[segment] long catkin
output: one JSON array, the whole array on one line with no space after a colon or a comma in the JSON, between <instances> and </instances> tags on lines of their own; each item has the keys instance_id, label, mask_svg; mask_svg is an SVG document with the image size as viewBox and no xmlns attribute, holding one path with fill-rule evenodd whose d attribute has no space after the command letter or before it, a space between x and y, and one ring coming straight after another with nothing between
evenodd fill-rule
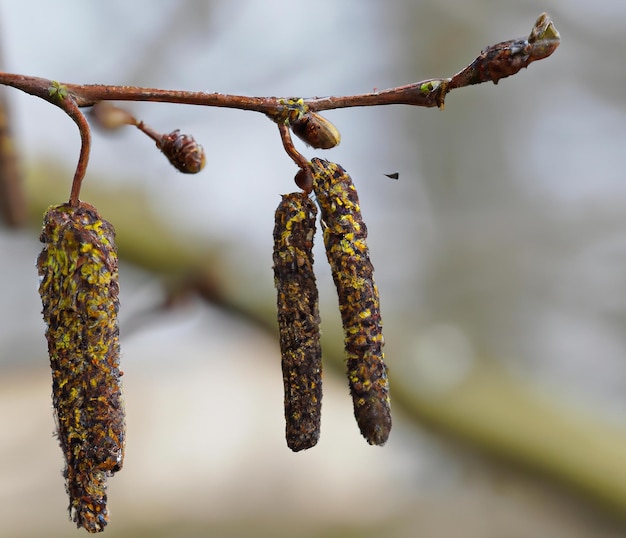
<instances>
[{"instance_id":1,"label":"long catkin","mask_svg":"<svg viewBox=\"0 0 626 538\"><path fill-rule=\"evenodd\" d=\"M277 292L278 319L284 388L284 404L286 424L286 440L290 450L299 451L314 446L319 440L322 390L322 369L319 324L318 295L313 267L313 240L317 210L314 203L303 192L283 195L275 214L273 265Z\"/></svg>"},{"instance_id":2,"label":"long catkin","mask_svg":"<svg viewBox=\"0 0 626 538\"><path fill-rule=\"evenodd\" d=\"M43 310L53 383L53 399L59 440L65 457L66 466L64 473L68 495L70 516L77 525L92 533L102 531L108 522L106 478L122 468L125 442L125 425L119 366L118 307L118 268L113 226L99 216L94 207L82 202L78 208L63 205L50 207L45 214L41 242L45 244L37 260Z\"/></svg>"},{"instance_id":3,"label":"long catkin","mask_svg":"<svg viewBox=\"0 0 626 538\"><path fill-rule=\"evenodd\" d=\"M325 247L338 295L343 326L348 380L353 401L355 417L362 434L370 444L382 445L387 441L391 427L390 399L387 372L382 349L383 341L378 291L373 278L373 268L366 243L367 229L362 219L357 192L349 175L340 165L314 157L311 162L313 174L313 189L321 212Z\"/></svg>"}]
</instances>

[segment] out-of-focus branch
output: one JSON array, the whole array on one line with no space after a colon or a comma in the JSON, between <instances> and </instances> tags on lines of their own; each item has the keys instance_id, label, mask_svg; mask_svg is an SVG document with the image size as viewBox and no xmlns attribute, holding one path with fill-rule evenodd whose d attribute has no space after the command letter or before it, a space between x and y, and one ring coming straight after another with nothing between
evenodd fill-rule
<instances>
[{"instance_id":1,"label":"out-of-focus branch","mask_svg":"<svg viewBox=\"0 0 626 538\"><path fill-rule=\"evenodd\" d=\"M19 161L12 133L7 99L5 90L0 88L0 213L5 223L10 227L17 228L23 226L26 222L27 218L26 203L21 171L19 165Z\"/></svg>"},{"instance_id":2,"label":"out-of-focus branch","mask_svg":"<svg viewBox=\"0 0 626 538\"><path fill-rule=\"evenodd\" d=\"M626 431L556 402L540 391L496 368L479 365L457 386L436 396L422 394L411 385L412 374L402 371L402 363L396 362L390 372L390 381L393 411L413 418L418 425L432 428L444 437L464 443L502 461L526 468L559 484L622 517L626 516ZM167 227L167 222L152 214L137 192L127 189L120 192L98 191L92 186L88 191L90 199L116 222L121 256L153 273L165 275L179 297L195 293L206 300L253 322L275 334L277 330L273 293L259 298L257 274L241 264L227 265L229 257L221 255L217 248L198 249L198 240L185 248L185 239ZM56 181L49 165L43 175L31 178L28 191L29 209L37 223L48 202L64 183L67 174L60 172ZM328 372L335 370L343 379L346 372L340 328L326 327L323 343L324 362Z\"/></svg>"}]
</instances>

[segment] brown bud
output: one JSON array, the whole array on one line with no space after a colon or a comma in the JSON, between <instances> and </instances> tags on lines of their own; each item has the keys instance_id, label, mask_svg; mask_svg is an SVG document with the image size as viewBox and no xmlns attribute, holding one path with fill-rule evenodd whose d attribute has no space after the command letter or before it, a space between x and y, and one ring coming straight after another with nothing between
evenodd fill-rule
<instances>
[{"instance_id":1,"label":"brown bud","mask_svg":"<svg viewBox=\"0 0 626 538\"><path fill-rule=\"evenodd\" d=\"M312 172L308 166L300 169L297 173L294 179L295 183L307 194L311 193L313 186L313 179Z\"/></svg>"},{"instance_id":2,"label":"brown bud","mask_svg":"<svg viewBox=\"0 0 626 538\"><path fill-rule=\"evenodd\" d=\"M157 142L157 146L168 159L173 166L182 173L194 174L200 172L204 167L206 163L206 157L203 147L195 141L193 137L189 135L181 134L179 129L165 135Z\"/></svg>"},{"instance_id":3,"label":"brown bud","mask_svg":"<svg viewBox=\"0 0 626 538\"><path fill-rule=\"evenodd\" d=\"M340 134L336 127L329 121L317 113L311 112L307 112L298 119L290 123L291 128L294 134L308 145L316 149L329 149L338 145L341 139Z\"/></svg>"},{"instance_id":4,"label":"brown bud","mask_svg":"<svg viewBox=\"0 0 626 538\"><path fill-rule=\"evenodd\" d=\"M103 101L94 105L91 110L91 117L97 126L107 130L113 130L128 125L135 125L137 122L133 115L128 111L122 108L116 106L108 102Z\"/></svg>"},{"instance_id":5,"label":"brown bud","mask_svg":"<svg viewBox=\"0 0 626 538\"><path fill-rule=\"evenodd\" d=\"M37 260L40 281L39 290L43 305L43 317L47 327L46 333L52 376L52 390L58 438L65 457L66 488L70 499L70 515L76 524L90 532L102 532L108 521L106 479L122 468L125 442L125 425L119 366L118 307L118 269L113 227L89 204L81 203L77 208L65 205L50 207L46 213L41 237L44 247Z\"/></svg>"}]
</instances>

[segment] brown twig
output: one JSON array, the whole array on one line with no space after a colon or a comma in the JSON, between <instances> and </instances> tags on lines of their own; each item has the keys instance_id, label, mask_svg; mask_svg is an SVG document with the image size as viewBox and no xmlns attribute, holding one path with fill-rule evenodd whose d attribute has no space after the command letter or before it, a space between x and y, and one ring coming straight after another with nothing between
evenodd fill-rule
<instances>
[{"instance_id":1,"label":"brown twig","mask_svg":"<svg viewBox=\"0 0 626 538\"><path fill-rule=\"evenodd\" d=\"M531 63L551 55L558 46L560 38L558 32L547 14L543 13L537 20L529 37L502 42L485 49L473 63L452 78L432 79L376 92L340 97L316 97L302 100L308 110L317 111L359 106L372 106L400 104L429 107L442 106L446 94L453 89L490 80L496 82L500 79L514 74ZM148 101L231 108L260 112L273 118L282 117L285 109L292 99L272 97L252 97L226 94L136 87L130 86L64 84L68 94L79 107L91 106L101 101L113 100L126 101ZM0 84L12 86L33 95L49 100L48 89L53 83L48 79L5 73L0 73ZM497 70L490 69L493 64L498 66Z\"/></svg>"},{"instance_id":2,"label":"brown twig","mask_svg":"<svg viewBox=\"0 0 626 538\"><path fill-rule=\"evenodd\" d=\"M42 98L64 109L78 125L82 141L81 153L72 188L70 203L76 205L89 154L89 131L85 118L77 108L91 106L104 101L140 101L163 102L239 109L263 113L278 124L284 147L290 156L304 172L307 160L297 152L293 146L288 130L292 123L299 120L307 113L349 107L400 104L416 106L443 108L446 95L453 89L489 81L496 83L503 78L513 75L533 62L550 56L559 45L560 36L548 15L544 12L537 20L529 36L502 42L487 48L469 65L451 78L430 79L381 91L349 96L302 98L254 97L214 93L148 88L129 86L63 84L42 78L0 72L0 84L14 87L32 95Z\"/></svg>"},{"instance_id":3,"label":"brown twig","mask_svg":"<svg viewBox=\"0 0 626 538\"><path fill-rule=\"evenodd\" d=\"M81 147L79 157L72 184L69 201L69 205L74 208L78 207L80 202L79 198L82 182L87 170L91 144L91 134L88 122L71 97L60 98L63 102L63 106L61 106L77 125L81 136Z\"/></svg>"},{"instance_id":4,"label":"brown twig","mask_svg":"<svg viewBox=\"0 0 626 538\"><path fill-rule=\"evenodd\" d=\"M291 138L289 127L284 123L278 123L279 134L285 150L289 156L300 169L295 178L296 184L304 191L308 194L312 191L313 183L313 177L309 162L295 147Z\"/></svg>"}]
</instances>

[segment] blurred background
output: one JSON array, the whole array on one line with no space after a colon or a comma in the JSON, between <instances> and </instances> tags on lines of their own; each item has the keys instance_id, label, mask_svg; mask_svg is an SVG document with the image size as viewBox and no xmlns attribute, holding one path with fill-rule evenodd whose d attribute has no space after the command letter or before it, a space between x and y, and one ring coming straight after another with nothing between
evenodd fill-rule
<instances>
[{"instance_id":1,"label":"blurred background","mask_svg":"<svg viewBox=\"0 0 626 538\"><path fill-rule=\"evenodd\" d=\"M376 1L256 2L250 0L101 2L0 0L3 70L68 82L122 84L266 96L317 96L360 93L456 73L488 45L528 34L541 11L549 11L563 40L555 55L503 81L453 91L444 111L396 106L332 111L325 114L342 132L341 146L326 152L299 147L307 157L320 156L343 164L358 187L381 299L395 426L385 448L367 446L354 421L342 361L342 336L335 294L319 233L315 251L320 294L325 367L322 433L318 446L303 453L291 453L284 442L283 399L271 258L273 215L280 194L294 191L295 167L283 150L274 125L259 114L167 104L127 103L136 116L163 133L176 129L192 134L206 149L209 163L200 175L185 177L172 168L150 140L131 127L113 135L96 131L83 196L116 226L120 251L121 314L120 325L128 433L125 468L109 481L110 536L199 537L381 537L617 537L626 535L626 228L624 65L626 4L618 1ZM54 432L48 361L35 266L41 215L48 205L66 201L79 147L77 128L58 108L14 90L4 92L25 190L26 226L0 229L0 535L15 537L78 535L67 517L61 454ZM399 171L398 182L384 176Z\"/></svg>"}]
</instances>

